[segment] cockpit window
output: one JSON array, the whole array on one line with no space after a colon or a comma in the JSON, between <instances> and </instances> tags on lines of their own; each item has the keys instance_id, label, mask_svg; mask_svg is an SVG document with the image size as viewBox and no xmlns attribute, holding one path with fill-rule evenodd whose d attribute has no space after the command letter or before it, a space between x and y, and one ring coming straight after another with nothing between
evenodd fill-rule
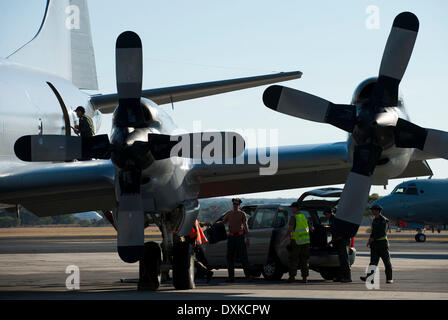
<instances>
[{"instance_id":1,"label":"cockpit window","mask_svg":"<svg viewBox=\"0 0 448 320\"><path fill-rule=\"evenodd\" d=\"M403 187L398 187L392 192L395 194L404 194L406 189Z\"/></svg>"},{"instance_id":2,"label":"cockpit window","mask_svg":"<svg viewBox=\"0 0 448 320\"><path fill-rule=\"evenodd\" d=\"M409 185L405 187L396 187L393 192L393 194L399 194L414 195L418 195L418 190L415 185Z\"/></svg>"},{"instance_id":3,"label":"cockpit window","mask_svg":"<svg viewBox=\"0 0 448 320\"><path fill-rule=\"evenodd\" d=\"M406 194L409 195L418 195L418 191L417 188L413 187L408 187L406 190Z\"/></svg>"}]
</instances>

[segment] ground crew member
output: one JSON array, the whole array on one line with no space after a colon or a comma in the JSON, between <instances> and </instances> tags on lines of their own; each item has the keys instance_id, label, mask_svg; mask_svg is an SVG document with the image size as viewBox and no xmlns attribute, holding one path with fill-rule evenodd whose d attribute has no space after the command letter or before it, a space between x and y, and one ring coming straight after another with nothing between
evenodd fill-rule
<instances>
[{"instance_id":1,"label":"ground crew member","mask_svg":"<svg viewBox=\"0 0 448 320\"><path fill-rule=\"evenodd\" d=\"M324 210L324 215L327 222L328 220L328 224L330 228L330 233L331 232L333 232L333 230L331 228L333 228L335 215L334 214L334 209L330 208Z\"/></svg>"},{"instance_id":2,"label":"ground crew member","mask_svg":"<svg viewBox=\"0 0 448 320\"><path fill-rule=\"evenodd\" d=\"M334 221L335 217L334 213L334 209L328 209L324 212L329 222L330 228L332 234L332 238L331 243L336 250L338 254L339 262L339 271L337 276L332 280L335 282L340 282L347 283L352 282L351 275L351 269L349 260L350 244L350 238L343 237L335 234L334 225Z\"/></svg>"},{"instance_id":3,"label":"ground crew member","mask_svg":"<svg viewBox=\"0 0 448 320\"><path fill-rule=\"evenodd\" d=\"M389 248L387 237L388 223L390 221L381 214L382 208L379 204L374 204L370 209L375 218L372 222L371 233L370 237L367 244L367 247L370 247L371 255L370 266L377 266L381 257L385 267L386 279L386 283L393 283L392 272L392 267L390 259ZM372 273L365 276L360 277L362 281L366 281L366 280Z\"/></svg>"},{"instance_id":4,"label":"ground crew member","mask_svg":"<svg viewBox=\"0 0 448 320\"><path fill-rule=\"evenodd\" d=\"M85 108L81 106L78 106L75 110L76 114L79 119L79 125L75 125L74 132L82 137L90 137L95 135L94 127L92 119L87 115L85 113Z\"/></svg>"},{"instance_id":5,"label":"ground crew member","mask_svg":"<svg viewBox=\"0 0 448 320\"><path fill-rule=\"evenodd\" d=\"M191 242L193 246L194 256L194 260L195 266L197 270L205 275L208 283L209 283L214 273L207 267L207 262L205 258L204 254L200 246L208 242L208 241L199 224L198 220L196 220L195 225L189 235Z\"/></svg>"},{"instance_id":6,"label":"ground crew member","mask_svg":"<svg viewBox=\"0 0 448 320\"><path fill-rule=\"evenodd\" d=\"M281 240L282 243L286 238L290 237L290 244L287 246L288 250L288 264L289 274L288 283L294 282L298 267L300 268L303 283L307 283L307 278L309 274L309 269L308 262L310 255L310 238L308 222L304 214L300 213L297 202L293 202L290 207L293 214L294 215L290 217L288 229Z\"/></svg>"},{"instance_id":7,"label":"ground crew member","mask_svg":"<svg viewBox=\"0 0 448 320\"><path fill-rule=\"evenodd\" d=\"M229 225L229 232L227 242L227 252L228 274L227 282L234 282L234 262L236 257L239 256L241 260L245 275L248 280L252 280L250 272L250 266L248 261L247 248L249 244L249 240L248 238L249 234L246 214L241 210L239 208L242 201L238 198L232 198L233 210L227 212L222 223Z\"/></svg>"}]
</instances>

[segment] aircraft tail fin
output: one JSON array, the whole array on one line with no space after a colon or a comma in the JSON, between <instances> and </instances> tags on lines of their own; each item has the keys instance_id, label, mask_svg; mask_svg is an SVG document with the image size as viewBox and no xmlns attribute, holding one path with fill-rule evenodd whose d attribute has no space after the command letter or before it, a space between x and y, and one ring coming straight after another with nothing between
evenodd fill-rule
<instances>
[{"instance_id":1,"label":"aircraft tail fin","mask_svg":"<svg viewBox=\"0 0 448 320\"><path fill-rule=\"evenodd\" d=\"M22 64L31 66L62 77L70 81L80 89L93 90L97 90L98 88L95 59L91 35L89 15L87 4L87 0L47 0L46 9L42 23L37 33L34 38L9 56L8 59Z\"/></svg>"}]
</instances>

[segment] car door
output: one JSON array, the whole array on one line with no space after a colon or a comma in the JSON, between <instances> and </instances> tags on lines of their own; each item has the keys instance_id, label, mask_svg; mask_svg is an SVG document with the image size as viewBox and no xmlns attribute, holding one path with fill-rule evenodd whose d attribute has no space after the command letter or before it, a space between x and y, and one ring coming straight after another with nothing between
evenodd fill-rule
<instances>
[{"instance_id":1,"label":"car door","mask_svg":"<svg viewBox=\"0 0 448 320\"><path fill-rule=\"evenodd\" d=\"M288 261L288 252L286 247L289 243L289 240L281 241L287 230L290 216L289 210L285 207L279 207L276 218L274 222L274 228L272 242L273 246L278 258L279 258L283 265L287 265Z\"/></svg>"},{"instance_id":2,"label":"car door","mask_svg":"<svg viewBox=\"0 0 448 320\"><path fill-rule=\"evenodd\" d=\"M250 243L248 247L248 255L249 263L253 265L263 265L267 262L269 253L270 245L274 228L273 227L277 212L277 207L258 207L254 215L251 219L249 227L249 235Z\"/></svg>"}]
</instances>

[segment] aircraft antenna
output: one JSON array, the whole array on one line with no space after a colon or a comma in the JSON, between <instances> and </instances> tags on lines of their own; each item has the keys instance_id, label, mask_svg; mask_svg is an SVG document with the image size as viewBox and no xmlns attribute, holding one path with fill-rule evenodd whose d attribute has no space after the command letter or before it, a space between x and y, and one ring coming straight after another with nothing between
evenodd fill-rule
<instances>
[{"instance_id":1,"label":"aircraft antenna","mask_svg":"<svg viewBox=\"0 0 448 320\"><path fill-rule=\"evenodd\" d=\"M174 105L172 95L170 95L170 100L172 107L173 112L174 110Z\"/></svg>"}]
</instances>

